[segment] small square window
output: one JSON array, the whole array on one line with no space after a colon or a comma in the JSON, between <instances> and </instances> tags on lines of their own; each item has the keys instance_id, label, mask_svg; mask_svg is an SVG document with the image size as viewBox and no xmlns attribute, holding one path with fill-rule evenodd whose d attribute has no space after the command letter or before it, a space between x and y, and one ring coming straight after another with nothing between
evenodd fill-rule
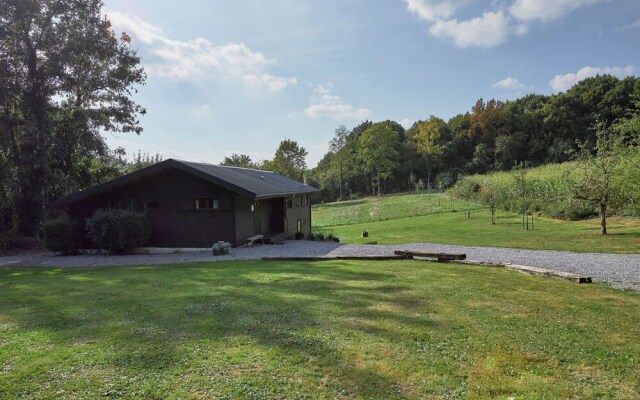
<instances>
[{"instance_id":1,"label":"small square window","mask_svg":"<svg viewBox=\"0 0 640 400\"><path fill-rule=\"evenodd\" d=\"M286 201L287 207L288 208L293 208L293 202L292 200L288 200Z\"/></svg>"},{"instance_id":2,"label":"small square window","mask_svg":"<svg viewBox=\"0 0 640 400\"><path fill-rule=\"evenodd\" d=\"M218 199L214 198L197 198L194 202L194 207L196 210L217 209L219 208L219 203Z\"/></svg>"}]
</instances>

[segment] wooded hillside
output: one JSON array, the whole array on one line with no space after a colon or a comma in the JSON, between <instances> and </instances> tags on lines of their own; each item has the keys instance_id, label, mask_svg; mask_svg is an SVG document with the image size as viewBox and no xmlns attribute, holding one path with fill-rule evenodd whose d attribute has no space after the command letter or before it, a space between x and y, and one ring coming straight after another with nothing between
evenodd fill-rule
<instances>
[{"instance_id":1,"label":"wooded hillside","mask_svg":"<svg viewBox=\"0 0 640 400\"><path fill-rule=\"evenodd\" d=\"M640 136L639 120L640 104L640 78L630 77L623 79L605 75L583 80L566 92L548 96L531 94L513 101L478 100L471 110L457 115L446 121L435 116L415 122L409 130L394 121L371 122L365 121L350 130L343 126L336 129L329 151L310 174L310 183L321 187L320 200L327 201L365 195L411 190L418 188L445 189L454 184L460 176L512 169L518 163L525 162L530 166L564 162L573 159L581 148L595 149L597 125L602 129L614 131L630 144Z\"/></svg>"}]
</instances>

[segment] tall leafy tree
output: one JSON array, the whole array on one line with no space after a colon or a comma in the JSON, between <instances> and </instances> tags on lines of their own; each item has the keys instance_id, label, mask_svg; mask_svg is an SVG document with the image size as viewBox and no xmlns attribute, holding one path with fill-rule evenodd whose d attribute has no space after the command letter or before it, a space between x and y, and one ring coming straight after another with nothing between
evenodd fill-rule
<instances>
[{"instance_id":1,"label":"tall leafy tree","mask_svg":"<svg viewBox=\"0 0 640 400\"><path fill-rule=\"evenodd\" d=\"M293 179L302 180L304 172L306 168L306 162L305 160L308 153L305 148L301 146L295 141L289 139L285 139L280 144L276 151L274 159L269 164L270 168L275 172Z\"/></svg>"},{"instance_id":2,"label":"tall leafy tree","mask_svg":"<svg viewBox=\"0 0 640 400\"><path fill-rule=\"evenodd\" d=\"M379 123L373 125L364 132L360 137L358 143L358 156L363 165L364 171L370 174L372 189L375 194L382 195L382 182L392 177L394 172L399 168L400 160L400 155L398 151L400 144L399 134L387 123Z\"/></svg>"},{"instance_id":3,"label":"tall leafy tree","mask_svg":"<svg viewBox=\"0 0 640 400\"><path fill-rule=\"evenodd\" d=\"M221 164L225 166L233 166L245 168L256 168L256 164L252 160L250 156L243 154L235 154L235 153L230 156L225 156Z\"/></svg>"},{"instance_id":4,"label":"tall leafy tree","mask_svg":"<svg viewBox=\"0 0 640 400\"><path fill-rule=\"evenodd\" d=\"M445 121L432 115L427 121L422 121L418 123L418 131L414 138L419 152L425 159L425 164L427 171L427 185L431 186L432 182L431 177L434 171L438 169L439 164L444 151L443 144L449 137L448 127Z\"/></svg>"},{"instance_id":5,"label":"tall leafy tree","mask_svg":"<svg viewBox=\"0 0 640 400\"><path fill-rule=\"evenodd\" d=\"M347 143L349 132L345 125L340 125L335 131L334 136L329 144L329 151L335 155L334 159L337 164L338 176L339 194L339 198L343 200L343 193L344 183L343 179L344 175L344 160L346 155L344 151L345 147Z\"/></svg>"},{"instance_id":6,"label":"tall leafy tree","mask_svg":"<svg viewBox=\"0 0 640 400\"><path fill-rule=\"evenodd\" d=\"M104 140L100 135L101 131L141 133L138 116L146 111L131 99L136 86L144 83L145 75L137 55L130 47L130 37L124 33L118 37L101 11L103 5L101 0L0 0L0 64L2 84L0 95L0 122L7 149L4 156L10 166L9 194L17 230L24 235L33 235L42 216L43 203L48 199L61 193L77 188L75 181L85 159L106 154L108 149Z\"/></svg>"},{"instance_id":7,"label":"tall leafy tree","mask_svg":"<svg viewBox=\"0 0 640 400\"><path fill-rule=\"evenodd\" d=\"M596 144L593 150L583 143L580 155L580 172L577 183L574 189L574 197L579 200L599 209L600 217L601 235L607 235L607 222L606 218L608 209L623 206L627 197L617 177L621 174L620 167L624 162L621 156L619 138L601 123L599 123L596 130L597 138Z\"/></svg>"}]
</instances>

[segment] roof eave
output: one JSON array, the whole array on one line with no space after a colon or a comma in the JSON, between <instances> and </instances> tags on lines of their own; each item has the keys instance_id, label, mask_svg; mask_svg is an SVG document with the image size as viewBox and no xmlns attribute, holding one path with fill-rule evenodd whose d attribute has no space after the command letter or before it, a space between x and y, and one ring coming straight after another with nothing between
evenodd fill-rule
<instances>
[{"instance_id":1,"label":"roof eave","mask_svg":"<svg viewBox=\"0 0 640 400\"><path fill-rule=\"evenodd\" d=\"M274 193L257 195L255 198L258 200L261 199L266 199L273 198L290 196L302 194L312 194L318 192L318 189L314 188L310 188L309 190L298 191L292 192L288 192Z\"/></svg>"}]
</instances>

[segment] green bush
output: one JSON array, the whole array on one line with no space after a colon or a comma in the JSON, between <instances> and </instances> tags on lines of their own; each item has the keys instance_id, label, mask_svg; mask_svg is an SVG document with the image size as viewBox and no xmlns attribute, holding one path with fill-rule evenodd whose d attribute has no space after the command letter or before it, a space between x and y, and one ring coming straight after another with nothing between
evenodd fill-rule
<instances>
[{"instance_id":1,"label":"green bush","mask_svg":"<svg viewBox=\"0 0 640 400\"><path fill-rule=\"evenodd\" d=\"M296 232L294 236L296 240L300 240L304 238L304 233L302 232Z\"/></svg>"},{"instance_id":2,"label":"green bush","mask_svg":"<svg viewBox=\"0 0 640 400\"><path fill-rule=\"evenodd\" d=\"M80 224L64 217L60 217L45 222L43 227L45 244L48 249L55 252L60 252L64 255L77 254L80 247L81 247L82 231Z\"/></svg>"},{"instance_id":3,"label":"green bush","mask_svg":"<svg viewBox=\"0 0 640 400\"><path fill-rule=\"evenodd\" d=\"M324 241L325 239L325 235L324 233L320 231L315 233L315 240L320 241Z\"/></svg>"},{"instance_id":4,"label":"green bush","mask_svg":"<svg viewBox=\"0 0 640 400\"><path fill-rule=\"evenodd\" d=\"M99 249L107 250L111 253L117 254L124 253L135 247L145 246L149 241L151 234L151 225L147 214L123 209L99 209L88 219L86 224L90 237Z\"/></svg>"},{"instance_id":5,"label":"green bush","mask_svg":"<svg viewBox=\"0 0 640 400\"><path fill-rule=\"evenodd\" d=\"M308 240L313 241L315 241L315 234L312 232L310 232L308 236Z\"/></svg>"},{"instance_id":6,"label":"green bush","mask_svg":"<svg viewBox=\"0 0 640 400\"><path fill-rule=\"evenodd\" d=\"M4 232L0 231L0 253L5 253L11 250L26 250L30 249L37 248L40 244L37 238L26 237L19 235L12 231L6 231Z\"/></svg>"}]
</instances>

